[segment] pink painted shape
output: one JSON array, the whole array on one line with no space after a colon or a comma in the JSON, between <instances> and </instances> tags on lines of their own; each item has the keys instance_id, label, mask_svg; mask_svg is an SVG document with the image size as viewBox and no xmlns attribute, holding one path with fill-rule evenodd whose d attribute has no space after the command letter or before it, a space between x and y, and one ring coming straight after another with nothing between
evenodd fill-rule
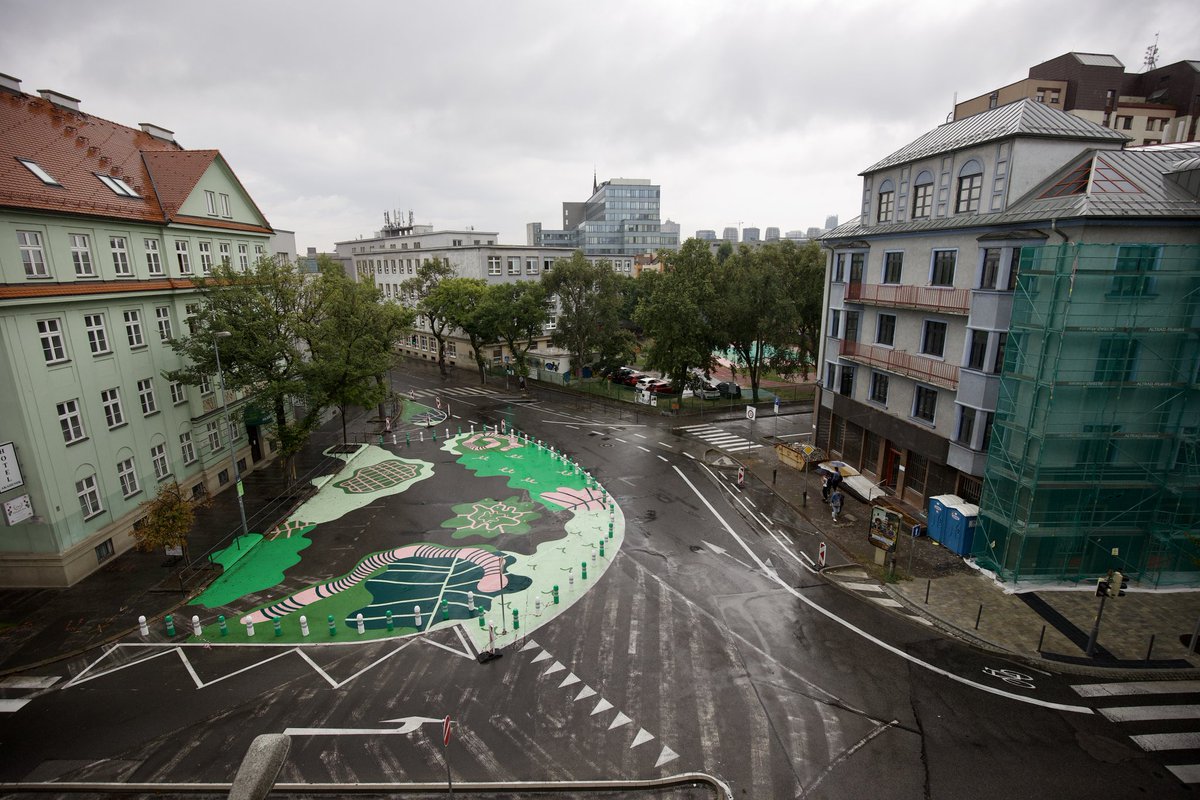
<instances>
[{"instance_id":1,"label":"pink painted shape","mask_svg":"<svg viewBox=\"0 0 1200 800\"><path fill-rule=\"evenodd\" d=\"M560 487L556 490L551 492L542 492L541 497L547 501L571 510L603 510L605 506L602 499L602 495L590 488L580 490L567 487Z\"/></svg>"}]
</instances>

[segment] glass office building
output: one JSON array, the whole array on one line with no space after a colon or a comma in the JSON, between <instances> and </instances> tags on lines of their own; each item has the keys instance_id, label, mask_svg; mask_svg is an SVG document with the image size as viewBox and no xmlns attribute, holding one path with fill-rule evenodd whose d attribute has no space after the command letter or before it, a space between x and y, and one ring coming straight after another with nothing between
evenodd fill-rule
<instances>
[{"instance_id":1,"label":"glass office building","mask_svg":"<svg viewBox=\"0 0 1200 800\"><path fill-rule=\"evenodd\" d=\"M570 246L582 250L588 256L611 257L631 256L655 252L661 248L676 249L679 245L678 231L663 230L661 215L661 187L645 179L611 179L594 186L593 195L585 202L564 202L563 207L563 230L544 230L537 223L529 226L530 246Z\"/></svg>"}]
</instances>

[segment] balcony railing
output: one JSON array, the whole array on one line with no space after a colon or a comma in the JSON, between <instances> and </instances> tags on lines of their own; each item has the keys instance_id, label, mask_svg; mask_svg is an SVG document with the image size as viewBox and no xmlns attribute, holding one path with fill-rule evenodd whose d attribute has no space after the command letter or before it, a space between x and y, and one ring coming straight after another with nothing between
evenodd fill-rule
<instances>
[{"instance_id":1,"label":"balcony railing","mask_svg":"<svg viewBox=\"0 0 1200 800\"><path fill-rule=\"evenodd\" d=\"M868 284L853 282L845 285L844 300L880 306L926 309L951 314L968 314L970 310L970 289L928 287L905 285L894 285Z\"/></svg>"},{"instance_id":2,"label":"balcony railing","mask_svg":"<svg viewBox=\"0 0 1200 800\"><path fill-rule=\"evenodd\" d=\"M842 341L840 355L845 358L871 366L878 367L947 389L956 390L959 382L959 366L902 351L849 341Z\"/></svg>"}]
</instances>

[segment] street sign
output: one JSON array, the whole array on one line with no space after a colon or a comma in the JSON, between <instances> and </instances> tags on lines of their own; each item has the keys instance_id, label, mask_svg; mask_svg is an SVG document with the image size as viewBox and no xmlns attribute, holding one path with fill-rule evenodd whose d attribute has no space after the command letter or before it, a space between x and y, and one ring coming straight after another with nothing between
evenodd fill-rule
<instances>
[{"instance_id":1,"label":"street sign","mask_svg":"<svg viewBox=\"0 0 1200 800\"><path fill-rule=\"evenodd\" d=\"M442 721L443 727L443 740L444 746L448 746L451 736L451 717L447 715Z\"/></svg>"},{"instance_id":2,"label":"street sign","mask_svg":"<svg viewBox=\"0 0 1200 800\"><path fill-rule=\"evenodd\" d=\"M826 544L820 541L818 551L818 562L819 566L823 568L826 564Z\"/></svg>"},{"instance_id":3,"label":"street sign","mask_svg":"<svg viewBox=\"0 0 1200 800\"><path fill-rule=\"evenodd\" d=\"M743 486L745 478L745 472L744 467L739 467L738 470L738 479L737 477L738 486Z\"/></svg>"},{"instance_id":4,"label":"street sign","mask_svg":"<svg viewBox=\"0 0 1200 800\"><path fill-rule=\"evenodd\" d=\"M748 420L754 421L756 418L756 407L748 405L746 408L746 416Z\"/></svg>"},{"instance_id":5,"label":"street sign","mask_svg":"<svg viewBox=\"0 0 1200 800\"><path fill-rule=\"evenodd\" d=\"M777 396L774 401L774 413L778 415L780 408L780 400Z\"/></svg>"}]
</instances>

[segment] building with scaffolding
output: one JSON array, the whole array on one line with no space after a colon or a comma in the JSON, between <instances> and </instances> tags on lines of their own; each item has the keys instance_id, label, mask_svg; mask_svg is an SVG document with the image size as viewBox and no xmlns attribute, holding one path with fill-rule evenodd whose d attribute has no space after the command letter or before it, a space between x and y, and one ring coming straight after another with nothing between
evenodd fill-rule
<instances>
[{"instance_id":1,"label":"building with scaffolding","mask_svg":"<svg viewBox=\"0 0 1200 800\"><path fill-rule=\"evenodd\" d=\"M816 443L879 483L887 492L920 509L935 495L955 494L982 508L973 556L1007 580L1093 577L1111 567L1154 582L1200 582L1187 533L1200 529L1196 469L1198 333L1200 198L1200 144L1178 144L1124 149L1125 136L1103 126L1026 99L941 126L864 171L862 216L826 234L821 242L830 251L821 355L823 378L816 407Z\"/></svg>"}]
</instances>

